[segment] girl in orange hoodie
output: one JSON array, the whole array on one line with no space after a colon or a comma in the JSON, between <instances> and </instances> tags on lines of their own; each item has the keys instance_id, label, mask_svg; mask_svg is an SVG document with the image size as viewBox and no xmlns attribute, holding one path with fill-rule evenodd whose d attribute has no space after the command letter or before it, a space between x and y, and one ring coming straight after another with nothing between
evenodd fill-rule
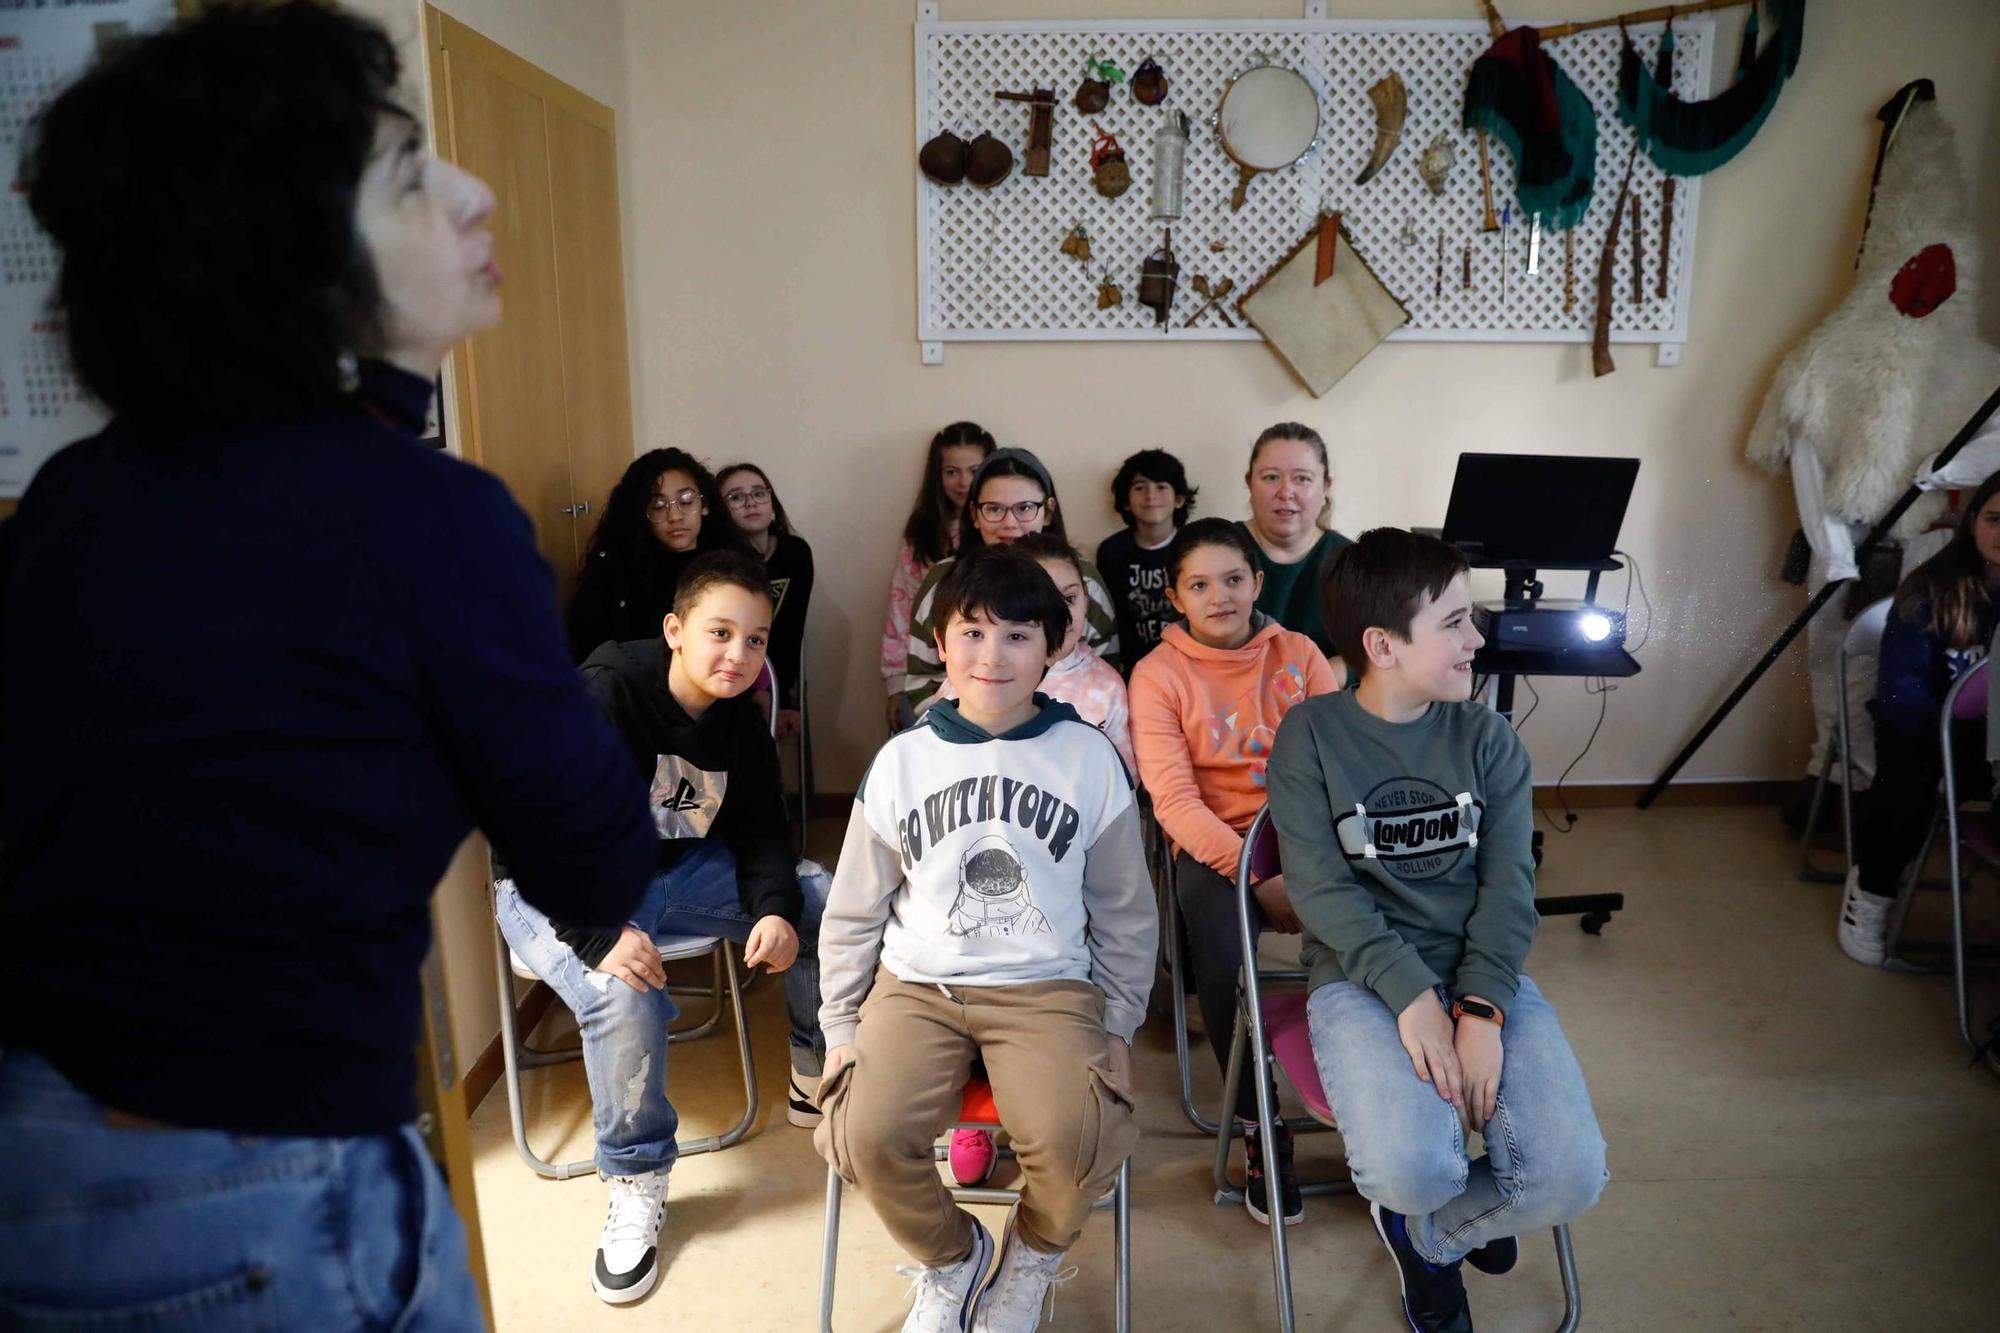
<instances>
[{"instance_id":1,"label":"girl in orange hoodie","mask_svg":"<svg viewBox=\"0 0 2000 1333\"><path fill-rule=\"evenodd\" d=\"M1130 681L1131 729L1141 780L1153 803L1155 816L1175 848L1174 879L1198 1001L1219 1068L1226 1068L1242 954L1235 918L1235 879L1245 831L1266 802L1265 771L1273 737L1285 712L1304 698L1340 689L1339 675L1309 637L1286 629L1254 607L1263 582L1249 538L1239 525L1211 517L1186 524L1168 549L1168 600L1182 619L1166 627L1157 649L1137 662ZM1247 1209L1260 1223L1267 1220L1266 1152L1256 1138L1255 1090L1246 1080L1238 1092L1236 1115L1244 1124L1248 1166ZM1253 885L1259 926L1295 934L1300 929L1278 874ZM1302 1203L1292 1174L1290 1133L1282 1128L1274 1148L1284 1219L1289 1225L1302 1217Z\"/></svg>"}]
</instances>

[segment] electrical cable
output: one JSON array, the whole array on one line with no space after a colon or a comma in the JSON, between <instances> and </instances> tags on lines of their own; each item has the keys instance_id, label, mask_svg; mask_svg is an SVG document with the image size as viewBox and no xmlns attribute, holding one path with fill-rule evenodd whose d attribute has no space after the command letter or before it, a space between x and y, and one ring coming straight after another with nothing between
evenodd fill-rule
<instances>
[{"instance_id":1,"label":"electrical cable","mask_svg":"<svg viewBox=\"0 0 2000 1333\"><path fill-rule=\"evenodd\" d=\"M1642 570L1638 561L1629 551L1614 550L1613 554L1624 558L1627 563L1628 580L1625 592L1624 617L1628 632L1630 627L1629 610L1635 578L1640 597L1647 616L1645 630L1637 644L1627 645L1626 652L1636 654L1649 641L1654 617L1654 610L1644 583Z\"/></svg>"},{"instance_id":2,"label":"electrical cable","mask_svg":"<svg viewBox=\"0 0 2000 1333\"><path fill-rule=\"evenodd\" d=\"M1540 705L1541 699L1539 693L1532 684L1530 678L1524 676L1519 678L1520 683L1528 690L1533 697L1533 702L1527 712L1514 722L1514 728L1518 734L1532 715Z\"/></svg>"},{"instance_id":3,"label":"electrical cable","mask_svg":"<svg viewBox=\"0 0 2000 1333\"><path fill-rule=\"evenodd\" d=\"M1608 694L1619 688L1601 677L1586 677L1584 681L1586 694L1596 694L1600 700L1600 714L1584 746L1565 769L1554 786L1553 795L1561 806L1565 822L1559 825L1544 807L1538 806L1538 810L1554 831L1565 834L1571 832L1578 818L1563 795L1562 788L1570 774L1591 750L1605 720L1608 706Z\"/></svg>"}]
</instances>

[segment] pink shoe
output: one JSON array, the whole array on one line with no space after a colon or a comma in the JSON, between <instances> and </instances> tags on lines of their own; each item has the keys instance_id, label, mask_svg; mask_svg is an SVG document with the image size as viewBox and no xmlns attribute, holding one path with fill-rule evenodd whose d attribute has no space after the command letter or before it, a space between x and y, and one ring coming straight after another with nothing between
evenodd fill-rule
<instances>
[{"instance_id":1,"label":"pink shoe","mask_svg":"<svg viewBox=\"0 0 2000 1333\"><path fill-rule=\"evenodd\" d=\"M992 1133L983 1130L955 1129L951 1133L947 1161L949 1174L956 1186L971 1187L984 1184L992 1173L997 1154Z\"/></svg>"}]
</instances>

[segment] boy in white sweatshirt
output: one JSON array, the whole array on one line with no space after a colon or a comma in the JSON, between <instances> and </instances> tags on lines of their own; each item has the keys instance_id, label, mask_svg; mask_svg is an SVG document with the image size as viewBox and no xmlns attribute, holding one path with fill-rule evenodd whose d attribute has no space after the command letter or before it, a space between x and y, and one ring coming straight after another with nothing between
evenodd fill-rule
<instances>
[{"instance_id":1,"label":"boy in white sweatshirt","mask_svg":"<svg viewBox=\"0 0 2000 1333\"><path fill-rule=\"evenodd\" d=\"M1146 1011L1158 928L1130 779L1106 736L1036 690L1070 617L1051 579L1033 560L1003 545L966 555L938 593L939 652L958 699L938 704L880 751L859 791L820 932L822 1023L828 1048L815 1144L844 1180L860 1188L920 1268L908 1330L1029 1333L1064 1254L1135 1142L1128 1043ZM995 1243L979 1222L952 1201L933 1164L932 1143L954 1119L975 1060L983 1062L1023 1171L1022 1200L991 1283L981 1286Z\"/></svg>"}]
</instances>

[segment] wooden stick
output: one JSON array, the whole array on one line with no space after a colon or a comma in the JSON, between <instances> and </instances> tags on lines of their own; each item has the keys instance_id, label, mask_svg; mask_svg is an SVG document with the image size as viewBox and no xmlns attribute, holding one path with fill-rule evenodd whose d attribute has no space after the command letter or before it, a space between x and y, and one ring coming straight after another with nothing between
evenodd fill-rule
<instances>
[{"instance_id":1,"label":"wooden stick","mask_svg":"<svg viewBox=\"0 0 2000 1333\"><path fill-rule=\"evenodd\" d=\"M1631 280L1632 302L1636 307L1644 303L1644 280L1642 210L1641 201L1634 196L1631 200Z\"/></svg>"},{"instance_id":2,"label":"wooden stick","mask_svg":"<svg viewBox=\"0 0 2000 1333\"><path fill-rule=\"evenodd\" d=\"M1625 171L1618 197L1613 207L1601 253L1597 279L1596 306L1592 347L1593 375L1599 377L1614 372L1616 367L1609 350L1609 337L1614 289L1614 266L1619 227L1623 215L1633 168L1638 154L1636 142Z\"/></svg>"},{"instance_id":3,"label":"wooden stick","mask_svg":"<svg viewBox=\"0 0 2000 1333\"><path fill-rule=\"evenodd\" d=\"M1499 230L1492 195L1488 138L1486 132L1482 130L1477 135L1479 150L1483 211L1482 232L1490 233ZM1505 24L1492 0L1481 0L1486 14L1492 39L1497 40L1505 33Z\"/></svg>"},{"instance_id":4,"label":"wooden stick","mask_svg":"<svg viewBox=\"0 0 2000 1333\"><path fill-rule=\"evenodd\" d=\"M1567 316L1573 312L1575 297L1574 272L1574 227L1565 232L1565 255L1564 312Z\"/></svg>"},{"instance_id":5,"label":"wooden stick","mask_svg":"<svg viewBox=\"0 0 2000 1333\"><path fill-rule=\"evenodd\" d=\"M1668 21L1679 16L1748 6L1756 0L1697 0L1696 3L1664 6L1621 14L1601 19L1571 22L1540 28L1540 37L1545 41L1568 36L1587 31L1619 26L1632 26L1653 22Z\"/></svg>"},{"instance_id":6,"label":"wooden stick","mask_svg":"<svg viewBox=\"0 0 2000 1333\"><path fill-rule=\"evenodd\" d=\"M1670 244L1673 224L1673 215L1676 193L1676 179L1669 174L1664 182L1662 196L1662 219L1656 295L1660 300L1668 297L1668 276Z\"/></svg>"},{"instance_id":7,"label":"wooden stick","mask_svg":"<svg viewBox=\"0 0 2000 1333\"><path fill-rule=\"evenodd\" d=\"M1481 232L1490 233L1498 230L1499 226L1493 203L1487 133L1480 131L1477 136L1479 149L1482 196L1484 212Z\"/></svg>"}]
</instances>

